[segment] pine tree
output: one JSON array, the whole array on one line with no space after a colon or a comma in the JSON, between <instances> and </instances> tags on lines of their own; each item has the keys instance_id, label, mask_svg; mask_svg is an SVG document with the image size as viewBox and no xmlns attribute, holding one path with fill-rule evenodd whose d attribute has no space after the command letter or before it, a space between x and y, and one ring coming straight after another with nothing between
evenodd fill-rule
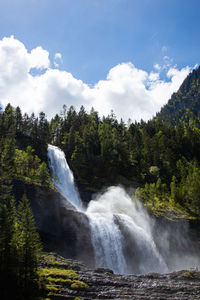
<instances>
[{"instance_id":1,"label":"pine tree","mask_svg":"<svg viewBox=\"0 0 200 300\"><path fill-rule=\"evenodd\" d=\"M48 168L45 162L42 162L39 167L38 174L39 179L42 185L46 186L50 185L51 181L51 180Z\"/></svg>"},{"instance_id":2,"label":"pine tree","mask_svg":"<svg viewBox=\"0 0 200 300\"><path fill-rule=\"evenodd\" d=\"M7 203L1 203L0 210L0 272L1 282L0 280L1 289L0 287L2 299L10 299L12 296L13 289L16 290L18 285L18 260L19 258L17 250L17 243L13 242L13 237L17 235L16 242L19 236L16 230L18 227L18 222L16 209L14 197L10 196L10 198L7 198ZM12 286L11 290L7 288L8 283Z\"/></svg>"},{"instance_id":3,"label":"pine tree","mask_svg":"<svg viewBox=\"0 0 200 300\"><path fill-rule=\"evenodd\" d=\"M19 226L21 234L20 235L20 244L21 252L20 254L22 258L21 265L21 272L20 276L23 283L22 288L24 291L24 295L26 295L27 299L31 299L31 294L34 295L34 292L38 292L38 276L37 272L39 256L41 252L41 245L38 234L36 230L34 219L32 214L29 202L25 194L19 203L18 210Z\"/></svg>"}]
</instances>

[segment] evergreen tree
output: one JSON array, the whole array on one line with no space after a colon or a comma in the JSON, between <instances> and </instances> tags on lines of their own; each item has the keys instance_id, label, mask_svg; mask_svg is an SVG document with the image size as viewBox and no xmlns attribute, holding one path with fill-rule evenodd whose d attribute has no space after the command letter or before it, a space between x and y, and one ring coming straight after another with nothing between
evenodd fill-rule
<instances>
[{"instance_id":1,"label":"evergreen tree","mask_svg":"<svg viewBox=\"0 0 200 300\"><path fill-rule=\"evenodd\" d=\"M25 194L18 206L18 212L20 235L19 240L20 238L19 246L21 259L20 266L20 275L23 293L24 295L24 299L32 299L37 294L39 289L38 284L38 276L37 272L39 256L40 256L42 247L40 241L39 236L36 230L34 219L32 214L29 202Z\"/></svg>"},{"instance_id":2,"label":"evergreen tree","mask_svg":"<svg viewBox=\"0 0 200 300\"><path fill-rule=\"evenodd\" d=\"M39 167L38 174L39 179L41 184L44 186L49 186L51 184L51 180L50 176L49 171L45 162L42 162Z\"/></svg>"}]
</instances>

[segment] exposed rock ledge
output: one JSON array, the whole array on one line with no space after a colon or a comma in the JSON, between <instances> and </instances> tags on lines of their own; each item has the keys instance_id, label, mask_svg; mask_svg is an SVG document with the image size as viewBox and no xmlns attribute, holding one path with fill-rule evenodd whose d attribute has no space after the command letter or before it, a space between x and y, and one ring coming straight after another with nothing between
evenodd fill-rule
<instances>
[{"instance_id":1,"label":"exposed rock ledge","mask_svg":"<svg viewBox=\"0 0 200 300\"><path fill-rule=\"evenodd\" d=\"M76 210L59 192L35 185L29 184L19 181L14 181L14 190L15 198L19 201L24 193L25 191L29 199L36 223L37 228L44 246L44 251L53 251L65 257L75 259L82 261L91 267L94 265L94 257L93 248L91 243L90 228L87 216L83 213Z\"/></svg>"},{"instance_id":2,"label":"exposed rock ledge","mask_svg":"<svg viewBox=\"0 0 200 300\"><path fill-rule=\"evenodd\" d=\"M73 300L77 297L82 300L97 299L117 299L121 300L128 299L164 299L162 300L171 299L179 299L184 300L193 299L191 300L200 299L200 273L194 270L186 271L185 270L166 274L159 274L155 273L143 275L118 275L107 269L98 269L94 270L90 269L83 264L77 261L68 259L66 262L66 268L76 270L79 276L79 280L83 281L88 284L88 288L83 290L70 290L57 286L58 290L58 294L50 298L56 300L69 299Z\"/></svg>"}]
</instances>

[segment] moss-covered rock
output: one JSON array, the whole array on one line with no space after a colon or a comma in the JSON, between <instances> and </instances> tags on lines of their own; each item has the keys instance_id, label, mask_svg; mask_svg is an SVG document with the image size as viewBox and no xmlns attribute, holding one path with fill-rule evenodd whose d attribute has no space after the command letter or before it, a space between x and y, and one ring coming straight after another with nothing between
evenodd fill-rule
<instances>
[{"instance_id":1,"label":"moss-covered rock","mask_svg":"<svg viewBox=\"0 0 200 300\"><path fill-rule=\"evenodd\" d=\"M77 280L76 280L71 284L71 288L77 290L83 290L88 288L88 284L85 283L85 282Z\"/></svg>"}]
</instances>

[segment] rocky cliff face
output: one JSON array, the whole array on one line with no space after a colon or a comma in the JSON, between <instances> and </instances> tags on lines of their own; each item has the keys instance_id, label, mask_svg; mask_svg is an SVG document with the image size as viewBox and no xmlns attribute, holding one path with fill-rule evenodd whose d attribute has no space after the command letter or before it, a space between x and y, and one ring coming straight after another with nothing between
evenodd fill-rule
<instances>
[{"instance_id":1,"label":"rocky cliff face","mask_svg":"<svg viewBox=\"0 0 200 300\"><path fill-rule=\"evenodd\" d=\"M88 265L92 267L94 264L94 259L93 248L91 242L90 229L87 217L86 215L78 211L58 192L34 185L29 185L15 180L14 185L14 193L17 200L21 198L25 191L30 202L35 219L37 228L40 234L44 247L46 251L54 251L65 257L76 259L83 261Z\"/></svg>"}]
</instances>

